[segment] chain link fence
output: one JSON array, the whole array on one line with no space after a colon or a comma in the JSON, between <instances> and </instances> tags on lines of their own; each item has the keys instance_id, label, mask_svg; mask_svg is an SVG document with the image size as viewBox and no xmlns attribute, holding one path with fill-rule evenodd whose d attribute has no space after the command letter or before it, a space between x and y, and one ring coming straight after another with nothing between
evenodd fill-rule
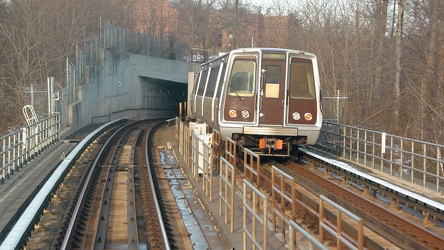
<instances>
[{"instance_id":1,"label":"chain link fence","mask_svg":"<svg viewBox=\"0 0 444 250\"><path fill-rule=\"evenodd\" d=\"M189 46L172 38L167 39L137 32L137 31L125 29L120 27L109 24L106 24L100 27L100 33L98 36L94 34L87 34L83 43L83 48L78 53L77 64L81 62L85 65L102 65L104 59L103 56L103 50L107 50L122 53L129 53L176 60L184 59L186 51L189 51Z\"/></svg>"},{"instance_id":2,"label":"chain link fence","mask_svg":"<svg viewBox=\"0 0 444 250\"><path fill-rule=\"evenodd\" d=\"M99 35L93 34L87 34L81 48L77 48L75 71L70 70L67 75L74 75L75 85L77 86L86 84L88 77L101 66L105 63L105 50L117 53L128 53L177 60L185 60L190 50L189 46L172 38L168 39L161 38L150 35L137 32L109 24L101 26Z\"/></svg>"}]
</instances>

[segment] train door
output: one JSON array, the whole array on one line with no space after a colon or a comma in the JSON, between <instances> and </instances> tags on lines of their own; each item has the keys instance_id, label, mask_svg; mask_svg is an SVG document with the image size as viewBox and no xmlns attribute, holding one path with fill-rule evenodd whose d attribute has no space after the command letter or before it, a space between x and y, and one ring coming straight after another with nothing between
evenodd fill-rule
<instances>
[{"instance_id":1,"label":"train door","mask_svg":"<svg viewBox=\"0 0 444 250\"><path fill-rule=\"evenodd\" d=\"M288 116L287 118L288 124L315 124L317 121L317 108L315 80L312 59L304 58L299 58L291 55L288 76L289 74L288 109Z\"/></svg>"},{"instance_id":2,"label":"train door","mask_svg":"<svg viewBox=\"0 0 444 250\"><path fill-rule=\"evenodd\" d=\"M283 125L285 98L285 71L286 67L285 62L285 54L263 54L262 64L261 69L263 73L261 81L260 104L259 123L269 125Z\"/></svg>"}]
</instances>

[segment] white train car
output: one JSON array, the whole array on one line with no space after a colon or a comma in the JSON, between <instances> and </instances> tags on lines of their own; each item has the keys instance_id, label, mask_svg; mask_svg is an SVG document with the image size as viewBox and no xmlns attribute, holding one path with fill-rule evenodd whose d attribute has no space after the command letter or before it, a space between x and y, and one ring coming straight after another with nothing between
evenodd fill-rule
<instances>
[{"instance_id":1,"label":"white train car","mask_svg":"<svg viewBox=\"0 0 444 250\"><path fill-rule=\"evenodd\" d=\"M319 136L322 124L320 85L317 60L314 54L296 50L269 48L248 48L234 50L202 65L196 75L189 102L192 118L204 122L221 133L221 139L228 137L236 140L238 144L248 148L259 155L288 157L295 154L299 145L303 144L310 145L315 144Z\"/></svg>"}]
</instances>

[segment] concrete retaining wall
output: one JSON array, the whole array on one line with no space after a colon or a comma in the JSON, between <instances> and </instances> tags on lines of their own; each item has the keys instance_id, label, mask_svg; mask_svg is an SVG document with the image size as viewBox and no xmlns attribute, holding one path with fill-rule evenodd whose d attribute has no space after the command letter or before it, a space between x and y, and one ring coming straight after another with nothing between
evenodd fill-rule
<instances>
[{"instance_id":1,"label":"concrete retaining wall","mask_svg":"<svg viewBox=\"0 0 444 250\"><path fill-rule=\"evenodd\" d=\"M186 102L187 94L188 73L196 70L199 65L192 63L172 60L139 55L124 53L115 53L105 50L102 65L86 67L86 84L78 87L78 101L69 105L68 122L74 131L92 123L101 123L125 117L136 120L154 117L173 117L178 115L179 102Z\"/></svg>"}]
</instances>

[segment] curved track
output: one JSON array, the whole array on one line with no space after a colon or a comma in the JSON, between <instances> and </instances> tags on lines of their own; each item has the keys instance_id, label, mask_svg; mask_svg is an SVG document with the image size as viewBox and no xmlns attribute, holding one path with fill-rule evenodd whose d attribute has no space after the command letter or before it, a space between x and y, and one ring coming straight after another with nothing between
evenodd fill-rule
<instances>
[{"instance_id":1,"label":"curved track","mask_svg":"<svg viewBox=\"0 0 444 250\"><path fill-rule=\"evenodd\" d=\"M149 166L150 159L148 141L151 129L157 124L145 121L125 125L119 129L95 141L81 157L62 182L63 183L54 196L46 206L47 207L32 235L27 240L27 248L84 249L114 249L118 248L133 249L147 248L154 249L170 249L170 233L163 223L162 206L158 200L151 168Z\"/></svg>"},{"instance_id":2,"label":"curved track","mask_svg":"<svg viewBox=\"0 0 444 250\"><path fill-rule=\"evenodd\" d=\"M318 194L322 194L358 216L366 220L366 225L384 235L393 237L394 241L401 242L399 246L403 248L424 249L440 249L444 244L444 239L421 226L397 213L386 208L367 198L329 180L307 169L292 163L287 166L294 172L311 182L310 186L305 187Z\"/></svg>"},{"instance_id":3,"label":"curved track","mask_svg":"<svg viewBox=\"0 0 444 250\"><path fill-rule=\"evenodd\" d=\"M401 211L383 205L379 202L345 182L345 183L329 175L325 175L321 172L303 163L287 162L284 164L275 162L261 165L262 181L261 186L271 194L271 165L274 165L294 178L299 186L296 190L298 201L296 201L300 218L312 217L312 224L316 225L319 218L319 196L323 195L364 220L367 228L377 233L379 236L374 235L365 237L364 242L365 247L372 249L382 249L386 246L381 245L379 238L388 240L398 247L405 249L440 249L444 244L444 237L431 231ZM345 225L343 229L346 234L356 242L358 241L358 234L357 229L352 226ZM336 214L326 211L330 221L336 221ZM291 198L291 185L287 182L286 187L286 194ZM258 182L259 179L255 179L251 181ZM303 192L301 188L308 190ZM313 233L317 234L317 229Z\"/></svg>"}]
</instances>

